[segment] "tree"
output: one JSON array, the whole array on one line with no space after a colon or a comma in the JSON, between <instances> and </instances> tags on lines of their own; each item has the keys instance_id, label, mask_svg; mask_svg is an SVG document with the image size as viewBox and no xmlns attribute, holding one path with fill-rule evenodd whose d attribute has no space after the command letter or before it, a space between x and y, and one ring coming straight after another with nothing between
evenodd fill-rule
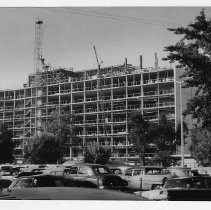
<instances>
[{"instance_id":1,"label":"tree","mask_svg":"<svg viewBox=\"0 0 211 210\"><path fill-rule=\"evenodd\" d=\"M58 107L57 107L55 111L51 114L51 116L50 120L46 123L45 128L45 132L50 133L55 136L56 140L62 145L63 149L63 154L67 154L69 152L69 148L75 144L76 142L74 141L75 133L76 129L74 116L71 114L68 108L64 108L62 109Z\"/></svg>"},{"instance_id":2,"label":"tree","mask_svg":"<svg viewBox=\"0 0 211 210\"><path fill-rule=\"evenodd\" d=\"M110 149L106 148L100 146L99 147L97 143L93 142L94 143L90 143L87 147L84 155L85 159L85 163L91 163L100 164L104 164L108 163L109 159L111 155Z\"/></svg>"},{"instance_id":3,"label":"tree","mask_svg":"<svg viewBox=\"0 0 211 210\"><path fill-rule=\"evenodd\" d=\"M202 127L198 126L193 129L191 133L191 143L190 148L191 154L198 163L203 166L211 166L211 140L208 135L207 130Z\"/></svg>"},{"instance_id":4,"label":"tree","mask_svg":"<svg viewBox=\"0 0 211 210\"><path fill-rule=\"evenodd\" d=\"M35 164L54 164L61 160L62 156L62 149L61 145L57 140L55 136L51 134L44 133L40 135L42 136L35 136L31 138L25 146L24 149L24 155L25 163L27 160L27 162Z\"/></svg>"},{"instance_id":5,"label":"tree","mask_svg":"<svg viewBox=\"0 0 211 210\"><path fill-rule=\"evenodd\" d=\"M144 119L142 114L141 111L135 111L137 112L132 112L129 119L128 126L130 132L129 134L129 138L133 146L135 153L139 155L140 158L143 165L145 165L145 155L147 146L151 143L150 139L149 135L150 136L149 128L150 128L149 122Z\"/></svg>"},{"instance_id":6,"label":"tree","mask_svg":"<svg viewBox=\"0 0 211 210\"><path fill-rule=\"evenodd\" d=\"M199 16L197 16L194 23L188 25L188 27L181 27L174 29L168 29L173 32L177 35L182 35L183 37L179 42L174 45L169 46L165 47L165 51L169 52L169 55L163 60L169 60L172 62L178 61L180 65L185 71L181 77L185 78L185 83L184 88L195 87L196 91L194 97L188 101L186 110L184 112L185 115L191 115L195 119L201 122L205 128L209 123L211 118L211 109L209 109L210 100L211 96L211 83L209 80L211 77L211 20L206 18L204 10L202 10Z\"/></svg>"},{"instance_id":7,"label":"tree","mask_svg":"<svg viewBox=\"0 0 211 210\"><path fill-rule=\"evenodd\" d=\"M12 140L13 135L11 131L9 130L7 125L5 124L0 124L0 163L12 163L14 158L13 157L14 142Z\"/></svg>"},{"instance_id":8,"label":"tree","mask_svg":"<svg viewBox=\"0 0 211 210\"><path fill-rule=\"evenodd\" d=\"M152 140L153 138L153 143L155 144L157 149L156 154L157 158L156 159L158 163L166 167L168 167L175 163L171 156L173 154L176 152L176 146L181 143L180 142L179 139L177 139L175 140L176 135L174 125L172 122L167 119L165 115L164 115L160 117L158 124L155 124L151 125L151 129L150 131Z\"/></svg>"}]
</instances>

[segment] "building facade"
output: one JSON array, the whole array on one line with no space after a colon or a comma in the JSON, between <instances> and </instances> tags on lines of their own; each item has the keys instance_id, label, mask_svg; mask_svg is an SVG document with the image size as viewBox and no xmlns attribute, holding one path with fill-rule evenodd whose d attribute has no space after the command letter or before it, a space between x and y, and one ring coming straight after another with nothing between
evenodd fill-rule
<instances>
[{"instance_id":1,"label":"building facade","mask_svg":"<svg viewBox=\"0 0 211 210\"><path fill-rule=\"evenodd\" d=\"M22 150L25 141L36 133L42 132L42 124L48 120L52 112L57 108L61 109L67 107L74 116L77 129L78 153L73 155L82 156L82 149L91 142L97 142L101 145L110 147L112 152L112 157L134 157L134 153L128 135L128 120L131 112L141 110L145 118L150 121L158 121L159 117L164 114L171 120L175 121L175 93L174 72L173 68L158 68L160 67L148 68L136 67L128 64L126 60L123 65L114 66L75 72L71 69L52 69L46 66L43 72L29 75L27 84L21 89L0 91L0 122L7 123L9 128L13 133L15 145L15 150L14 154L17 159L21 159L23 154Z\"/></svg>"}]
</instances>

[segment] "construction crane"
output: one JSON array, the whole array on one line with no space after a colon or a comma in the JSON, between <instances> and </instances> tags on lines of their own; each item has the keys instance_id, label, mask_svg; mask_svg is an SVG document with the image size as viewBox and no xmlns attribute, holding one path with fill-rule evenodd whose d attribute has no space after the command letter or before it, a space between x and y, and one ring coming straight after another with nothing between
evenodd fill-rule
<instances>
[{"instance_id":1,"label":"construction crane","mask_svg":"<svg viewBox=\"0 0 211 210\"><path fill-rule=\"evenodd\" d=\"M98 83L99 99L98 97L99 103L99 110L101 107L102 115L103 130L103 134L106 135L105 119L104 104L103 99L103 95L101 81L101 65L103 62L104 61L99 62L96 49L94 45L93 44L95 54L98 67L97 76ZM98 128L100 127L98 123ZM100 130L99 128L98 131Z\"/></svg>"},{"instance_id":2,"label":"construction crane","mask_svg":"<svg viewBox=\"0 0 211 210\"><path fill-rule=\"evenodd\" d=\"M35 77L34 82L36 89L36 94L37 96L35 102L35 108L36 116L35 120L36 128L36 133L38 136L41 135L42 131L42 106L41 108L42 102L42 97L43 91L41 85L41 81L43 69L44 60L42 56L42 50L43 36L44 32L43 21L38 18L35 22L35 35L34 54L34 69Z\"/></svg>"},{"instance_id":3,"label":"construction crane","mask_svg":"<svg viewBox=\"0 0 211 210\"><path fill-rule=\"evenodd\" d=\"M101 65L103 62L102 60L99 64L99 62L96 49L94 45L93 44L95 54L98 67L98 75L100 78L100 69Z\"/></svg>"},{"instance_id":4,"label":"construction crane","mask_svg":"<svg viewBox=\"0 0 211 210\"><path fill-rule=\"evenodd\" d=\"M42 50L43 38L45 27L43 25L43 21L38 18L35 23L35 36L34 53L34 73L36 74L35 81L35 85L38 86L40 85L40 74L42 73L43 69L44 60L42 56Z\"/></svg>"}]
</instances>

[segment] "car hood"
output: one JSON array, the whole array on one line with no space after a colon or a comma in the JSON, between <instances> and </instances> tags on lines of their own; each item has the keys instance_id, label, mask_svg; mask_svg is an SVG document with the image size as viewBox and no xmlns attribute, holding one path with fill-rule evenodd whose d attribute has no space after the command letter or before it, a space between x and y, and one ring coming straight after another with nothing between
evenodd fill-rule
<instances>
[{"instance_id":1,"label":"car hood","mask_svg":"<svg viewBox=\"0 0 211 210\"><path fill-rule=\"evenodd\" d=\"M91 188L87 188L63 187L44 187L40 188L38 187L36 188L31 188L13 189L10 193L6 192L2 193L2 196L7 196L14 199L31 200L123 200L127 201L132 200L148 200L148 199L137 196L130 194L116 191L108 190L95 189Z\"/></svg>"}]
</instances>

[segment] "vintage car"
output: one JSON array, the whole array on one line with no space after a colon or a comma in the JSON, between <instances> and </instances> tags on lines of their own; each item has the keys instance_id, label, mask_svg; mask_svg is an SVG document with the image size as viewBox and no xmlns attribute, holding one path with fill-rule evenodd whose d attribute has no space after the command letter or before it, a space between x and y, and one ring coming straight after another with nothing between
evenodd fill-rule
<instances>
[{"instance_id":1,"label":"vintage car","mask_svg":"<svg viewBox=\"0 0 211 210\"><path fill-rule=\"evenodd\" d=\"M41 172L47 169L45 168L47 167L34 166L30 166L32 167L25 168L21 171L26 172Z\"/></svg>"},{"instance_id":2,"label":"vintage car","mask_svg":"<svg viewBox=\"0 0 211 210\"><path fill-rule=\"evenodd\" d=\"M161 189L147 191L145 192L135 192L136 195L140 195L151 200L167 200L188 201L200 201L211 200L211 177L209 176L199 176L195 177L182 177L178 178L168 179L165 184Z\"/></svg>"},{"instance_id":3,"label":"vintage car","mask_svg":"<svg viewBox=\"0 0 211 210\"><path fill-rule=\"evenodd\" d=\"M64 177L64 174L67 173L65 172L70 170L66 168L62 169L64 168L62 168L56 167L58 168L49 168L41 172L44 174L48 174L61 177Z\"/></svg>"},{"instance_id":4,"label":"vintage car","mask_svg":"<svg viewBox=\"0 0 211 210\"><path fill-rule=\"evenodd\" d=\"M19 178L19 177L28 176L36 175L43 174L42 172L20 172L20 173L12 177L14 178L12 180Z\"/></svg>"},{"instance_id":5,"label":"vintage car","mask_svg":"<svg viewBox=\"0 0 211 210\"><path fill-rule=\"evenodd\" d=\"M127 183L126 181L125 181L120 177L112 173L109 169L109 168L103 165L97 164L79 164L72 166L72 168L65 175L65 177L70 179L73 180L76 185L77 186L82 187L99 188L103 189L103 188L119 190L125 190Z\"/></svg>"},{"instance_id":6,"label":"vintage car","mask_svg":"<svg viewBox=\"0 0 211 210\"><path fill-rule=\"evenodd\" d=\"M142 201L140 200L146 201L149 199L145 198L140 197L142 196L137 196L127 193L111 190L103 189L102 191L101 189L72 187L37 187L35 188L13 188L10 192L6 191L0 192L0 200L54 200L108 200L121 201L119 200L126 201ZM73 208L75 207L73 204Z\"/></svg>"},{"instance_id":7,"label":"vintage car","mask_svg":"<svg viewBox=\"0 0 211 210\"><path fill-rule=\"evenodd\" d=\"M191 175L194 176L208 176L208 172L205 170L196 168L192 168L194 169L191 169Z\"/></svg>"},{"instance_id":8,"label":"vintage car","mask_svg":"<svg viewBox=\"0 0 211 210\"><path fill-rule=\"evenodd\" d=\"M132 167L128 168L125 172L121 177L128 182L128 189L131 190L150 190L155 189L160 186L164 185L165 181L169 178L171 177L171 172L162 167L156 166L143 166L139 167Z\"/></svg>"},{"instance_id":9,"label":"vintage car","mask_svg":"<svg viewBox=\"0 0 211 210\"><path fill-rule=\"evenodd\" d=\"M126 175L125 174L126 170L132 167L130 166L108 166L111 172L120 176Z\"/></svg>"},{"instance_id":10,"label":"vintage car","mask_svg":"<svg viewBox=\"0 0 211 210\"><path fill-rule=\"evenodd\" d=\"M56 176L47 174L38 174L40 175L22 176L17 178L13 180L9 187L6 189L8 192L15 188L25 188L42 187L57 187L61 186L66 187L70 187L75 186L73 182L71 180Z\"/></svg>"},{"instance_id":11,"label":"vintage car","mask_svg":"<svg viewBox=\"0 0 211 210\"><path fill-rule=\"evenodd\" d=\"M0 178L2 178L6 179L11 180L13 179L13 175L14 176L18 173L12 169L7 169L9 170L1 170L0 173Z\"/></svg>"}]
</instances>

